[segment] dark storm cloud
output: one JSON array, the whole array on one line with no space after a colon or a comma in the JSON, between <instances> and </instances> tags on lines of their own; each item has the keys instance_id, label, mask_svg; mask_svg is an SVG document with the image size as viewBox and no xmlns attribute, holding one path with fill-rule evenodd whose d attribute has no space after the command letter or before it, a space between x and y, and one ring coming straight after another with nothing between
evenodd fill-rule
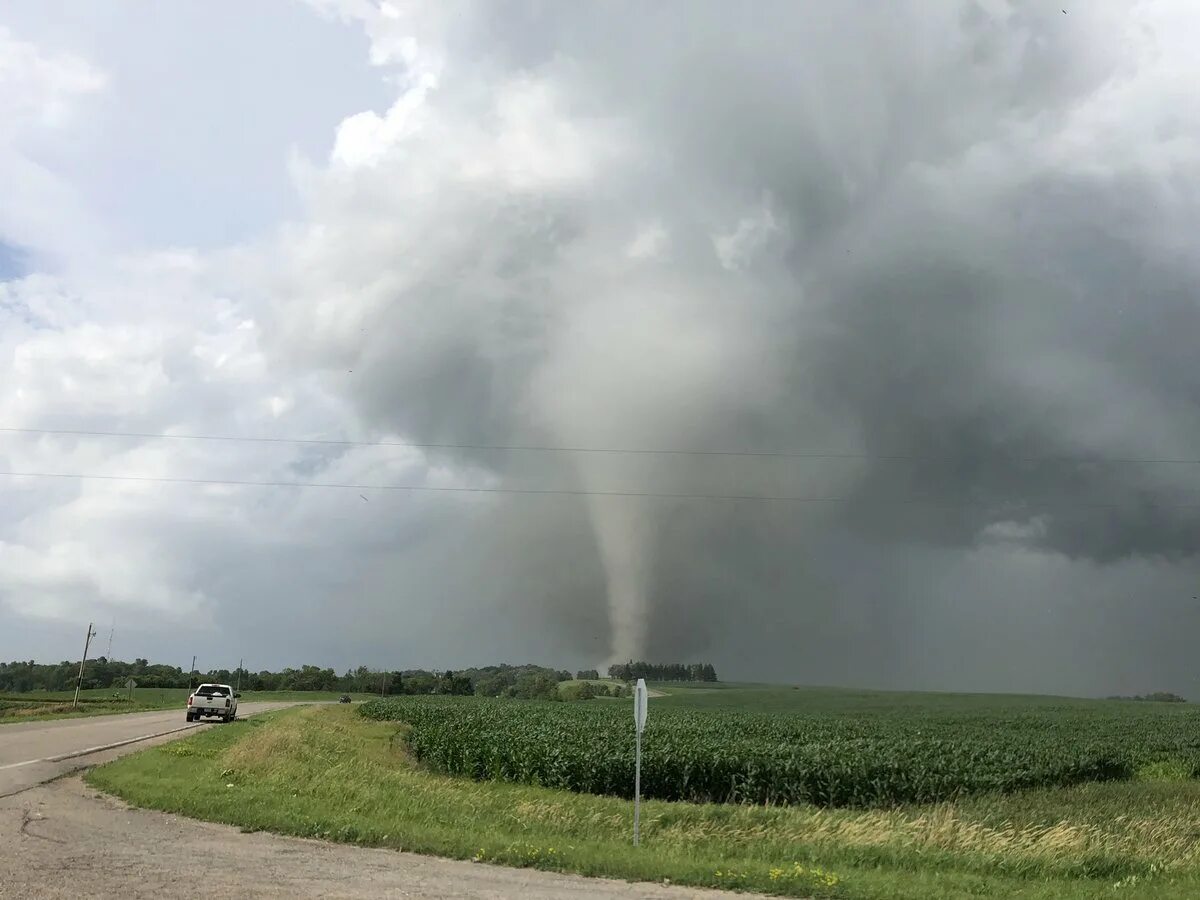
<instances>
[{"instance_id":1,"label":"dark storm cloud","mask_svg":"<svg viewBox=\"0 0 1200 900\"><path fill-rule=\"evenodd\" d=\"M321 236L288 245L297 274L274 332L280 354L302 365L331 360L355 372L344 391L370 423L422 442L829 451L841 458L752 458L447 451L434 454L503 485L839 498L828 504L562 499L555 508L513 500L489 516L507 553L479 569L491 595L588 652L608 593L612 652L715 656L749 668L920 680L919 654L894 640L909 627L950 640L995 622L999 558L1010 558L1025 593L1044 589L1047 601L1003 620L1011 633L1064 627L1072 577L1090 593L1109 565L1114 583L1179 585L1193 568L1197 466L1127 461L1196 456L1196 261L1178 237L1194 225L1197 111L1168 88L1187 58L1169 31L1195 23L1185 6L1094 4L1068 18L1041 3L758 4L742 13L725 4L467 6L411 27L446 59L434 90L375 123L376 163L331 174L315 191ZM1023 669L1053 682L1057 664L1025 651L981 665L974 683L985 686ZM1137 628L1141 614L1111 601L1108 629ZM953 592L966 592L960 616L932 611ZM545 591L550 559L573 574ZM329 319L331 295L358 300ZM747 662L748 636L760 635L761 657ZM1091 677L1099 662L1075 660Z\"/></svg>"}]
</instances>

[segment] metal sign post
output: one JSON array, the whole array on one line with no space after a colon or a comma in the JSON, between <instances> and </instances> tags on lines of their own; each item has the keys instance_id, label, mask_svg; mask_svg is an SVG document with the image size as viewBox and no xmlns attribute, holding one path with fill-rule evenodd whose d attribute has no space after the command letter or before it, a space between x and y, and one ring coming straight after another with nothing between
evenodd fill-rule
<instances>
[{"instance_id":1,"label":"metal sign post","mask_svg":"<svg viewBox=\"0 0 1200 900\"><path fill-rule=\"evenodd\" d=\"M648 693L644 679L638 679L636 685L634 693L634 712L636 736L635 775L635 797L633 846L640 846L640 781L641 759L641 740L648 712Z\"/></svg>"}]
</instances>

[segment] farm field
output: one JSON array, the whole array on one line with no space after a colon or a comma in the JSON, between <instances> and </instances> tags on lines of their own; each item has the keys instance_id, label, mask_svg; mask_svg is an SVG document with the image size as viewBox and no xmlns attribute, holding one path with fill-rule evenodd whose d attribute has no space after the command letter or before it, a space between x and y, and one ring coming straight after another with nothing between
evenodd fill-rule
<instances>
[{"instance_id":1,"label":"farm field","mask_svg":"<svg viewBox=\"0 0 1200 900\"><path fill-rule=\"evenodd\" d=\"M661 686L669 695L655 700L643 742L643 795L664 800L864 807L941 802L975 794L1128 779L1151 767L1172 766L1190 776L1200 771L1200 715L1184 704L955 695L890 695L870 692L795 691L754 687L714 689ZM437 771L478 780L503 780L627 798L632 794L634 763L632 721L624 703L520 703L479 698L399 697L372 701L361 709L364 716L408 725L407 742L417 760Z\"/></svg>"},{"instance_id":2,"label":"farm field","mask_svg":"<svg viewBox=\"0 0 1200 900\"><path fill-rule=\"evenodd\" d=\"M942 712L987 713L998 710L1034 710L1042 708L1112 709L1120 707L1144 708L1145 703L1138 701L1116 701L1044 695L932 692L913 692L804 686L788 686L748 683L721 682L704 684L674 683L654 683L649 686L662 695L655 706L680 707L695 709L730 709L752 712L797 713L829 712L847 715L866 713L904 714L907 710L923 714ZM1160 710L1171 710L1172 704L1150 704Z\"/></svg>"},{"instance_id":3,"label":"farm field","mask_svg":"<svg viewBox=\"0 0 1200 900\"><path fill-rule=\"evenodd\" d=\"M578 765L577 747L598 744L619 757L630 737L628 704L599 700L575 703L398 697L358 708L320 707L286 711L137 754L92 772L90 782L135 804L261 829L346 842L595 875L745 889L780 895L861 898L1099 897L1180 898L1200 896L1200 782L1193 778L1195 716L1188 705L993 696L897 694L738 686L694 688L658 684L668 695L653 701L645 743L725 737L731 759L770 760L767 747L783 758L798 748L789 742L736 742L743 716L772 718L782 734L815 727L814 735L845 739L850 760L899 761L896 785L912 784L902 736L933 727L935 769L951 760L964 767L966 788L939 802L888 801L868 782L865 803L688 802L652 798L643 804L643 847L629 846L632 806L619 784L607 795L560 789L528 779L479 781L434 771L441 763L418 750L421 741L455 734L465 758L482 758L467 730L447 731L447 721L473 721L497 708L532 736L523 746L537 758L535 738L560 747L562 766ZM1026 745L1056 737L1063 738L1038 751L1059 777L1077 753L1107 754L1115 770L1038 786L1014 784L1004 765ZM496 746L512 734L491 718L483 720ZM618 771L623 763L588 757L600 771ZM1068 738L1082 727L1088 728L1078 752ZM664 784L662 770L655 776L649 756L644 774ZM558 745L575 728L585 739ZM677 769L664 782L675 791ZM858 777L857 764L840 767Z\"/></svg>"}]
</instances>

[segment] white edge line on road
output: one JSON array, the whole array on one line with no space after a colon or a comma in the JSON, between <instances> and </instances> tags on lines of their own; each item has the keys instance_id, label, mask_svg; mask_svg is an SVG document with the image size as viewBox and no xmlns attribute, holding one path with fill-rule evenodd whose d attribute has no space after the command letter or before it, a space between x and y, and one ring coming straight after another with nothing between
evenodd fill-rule
<instances>
[{"instance_id":1,"label":"white edge line on road","mask_svg":"<svg viewBox=\"0 0 1200 900\"><path fill-rule=\"evenodd\" d=\"M135 743L196 728L205 723L195 723L155 733L89 748L34 761L35 762L58 762L122 747Z\"/></svg>"},{"instance_id":2,"label":"white edge line on road","mask_svg":"<svg viewBox=\"0 0 1200 900\"><path fill-rule=\"evenodd\" d=\"M32 765L38 763L54 763L122 747L135 743L192 729L203 723L196 723L164 731L133 738L50 757L34 759L10 764L0 765L0 771Z\"/></svg>"},{"instance_id":3,"label":"white edge line on road","mask_svg":"<svg viewBox=\"0 0 1200 900\"><path fill-rule=\"evenodd\" d=\"M120 741L55 756L24 761L0 766L0 771L40 763L55 763L110 750L147 740L197 728L202 725L214 723L196 722L184 726ZM271 710L261 710L265 712Z\"/></svg>"}]
</instances>

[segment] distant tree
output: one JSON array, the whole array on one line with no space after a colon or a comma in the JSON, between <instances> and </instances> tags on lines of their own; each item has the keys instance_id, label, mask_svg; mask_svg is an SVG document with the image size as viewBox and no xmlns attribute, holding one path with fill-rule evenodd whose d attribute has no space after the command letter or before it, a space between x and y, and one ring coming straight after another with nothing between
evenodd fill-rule
<instances>
[{"instance_id":1,"label":"distant tree","mask_svg":"<svg viewBox=\"0 0 1200 900\"><path fill-rule=\"evenodd\" d=\"M438 679L432 673L421 671L404 673L403 693L411 695L427 695L435 692Z\"/></svg>"},{"instance_id":2,"label":"distant tree","mask_svg":"<svg viewBox=\"0 0 1200 900\"><path fill-rule=\"evenodd\" d=\"M1168 692L1154 692L1146 695L1122 696L1111 696L1105 699L1156 702L1183 703L1189 702L1183 696Z\"/></svg>"},{"instance_id":3,"label":"distant tree","mask_svg":"<svg viewBox=\"0 0 1200 900\"><path fill-rule=\"evenodd\" d=\"M560 699L571 701L581 701L594 699L599 693L597 687L587 680L563 685L559 687Z\"/></svg>"},{"instance_id":4,"label":"distant tree","mask_svg":"<svg viewBox=\"0 0 1200 900\"><path fill-rule=\"evenodd\" d=\"M475 681L475 692L481 696L490 697L502 696L507 690L516 684L516 676L510 673L497 673L490 675L483 675Z\"/></svg>"},{"instance_id":5,"label":"distant tree","mask_svg":"<svg viewBox=\"0 0 1200 900\"><path fill-rule=\"evenodd\" d=\"M596 680L600 678L598 671L595 669L589 669L587 670L581 670L576 673L576 679L583 680Z\"/></svg>"},{"instance_id":6,"label":"distant tree","mask_svg":"<svg viewBox=\"0 0 1200 900\"><path fill-rule=\"evenodd\" d=\"M440 676L434 691L439 694L456 695L469 695L474 693L473 685L469 677L447 670Z\"/></svg>"},{"instance_id":7,"label":"distant tree","mask_svg":"<svg viewBox=\"0 0 1200 900\"><path fill-rule=\"evenodd\" d=\"M506 695L521 699L545 699L556 700L560 699L558 681L555 677L542 673L521 675L513 686L506 691Z\"/></svg>"},{"instance_id":8,"label":"distant tree","mask_svg":"<svg viewBox=\"0 0 1200 900\"><path fill-rule=\"evenodd\" d=\"M632 682L639 678L656 681L674 681L717 682L717 676L712 663L682 664L653 664L645 662L631 662L611 665L608 670L610 677L627 682Z\"/></svg>"}]
</instances>

